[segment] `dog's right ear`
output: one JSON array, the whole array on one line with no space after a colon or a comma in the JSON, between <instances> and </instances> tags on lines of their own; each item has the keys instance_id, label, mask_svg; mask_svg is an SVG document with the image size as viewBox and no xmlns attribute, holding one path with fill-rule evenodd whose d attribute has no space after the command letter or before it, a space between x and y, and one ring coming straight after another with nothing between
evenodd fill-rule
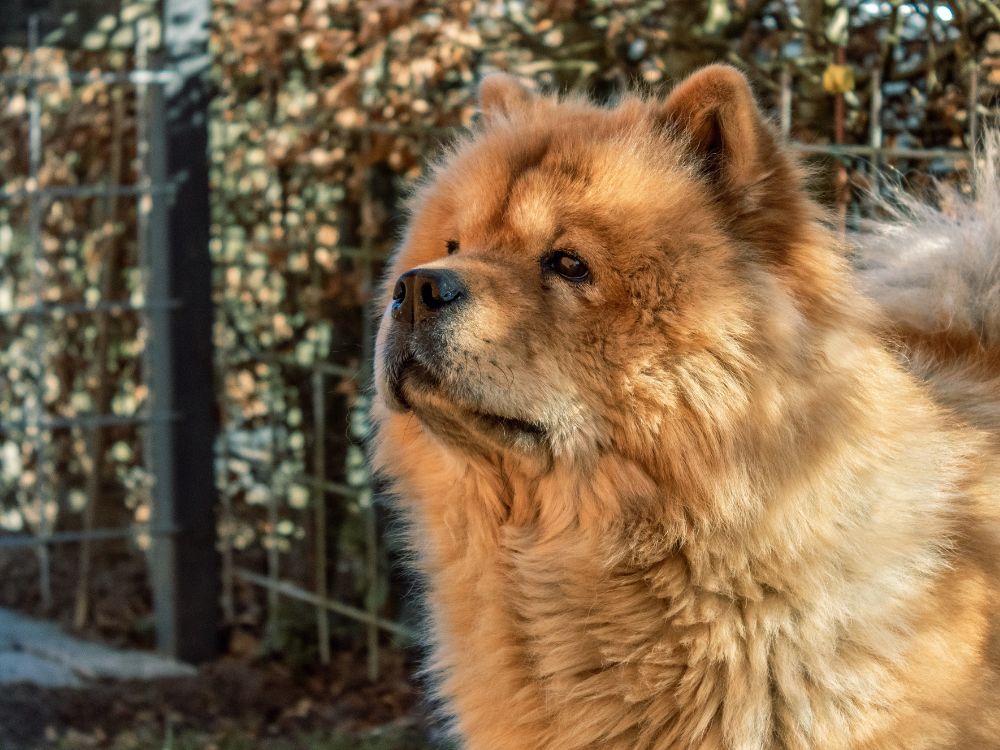
<instances>
[{"instance_id":1,"label":"dog's right ear","mask_svg":"<svg viewBox=\"0 0 1000 750\"><path fill-rule=\"evenodd\" d=\"M769 159L776 147L758 107L748 81L742 73L732 66L717 64L700 69L679 84L659 107L658 114L662 121L687 136L689 145L714 180L728 187L740 189L754 183L769 170Z\"/></svg>"},{"instance_id":2,"label":"dog's right ear","mask_svg":"<svg viewBox=\"0 0 1000 750\"><path fill-rule=\"evenodd\" d=\"M790 258L786 251L793 246L815 241L807 236L809 227L813 226L813 210L806 196L798 170L759 109L748 80L739 70L727 65L711 65L695 72L682 82L662 101L655 105L654 116L680 140L716 197L726 204L725 215L740 238L764 250L768 258Z\"/></svg>"},{"instance_id":3,"label":"dog's right ear","mask_svg":"<svg viewBox=\"0 0 1000 750\"><path fill-rule=\"evenodd\" d=\"M513 76L505 73L493 73L486 76L480 83L478 97L483 119L488 123L507 118L530 107L534 97L533 93Z\"/></svg>"}]
</instances>

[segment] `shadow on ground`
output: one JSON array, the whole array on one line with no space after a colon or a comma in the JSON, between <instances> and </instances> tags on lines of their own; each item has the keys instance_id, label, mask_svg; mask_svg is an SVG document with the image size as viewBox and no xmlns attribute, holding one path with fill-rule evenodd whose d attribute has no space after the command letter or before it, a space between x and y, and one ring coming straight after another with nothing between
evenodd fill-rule
<instances>
[{"instance_id":1,"label":"shadow on ground","mask_svg":"<svg viewBox=\"0 0 1000 750\"><path fill-rule=\"evenodd\" d=\"M382 680L372 684L363 677L363 661L348 654L338 654L334 679L297 678L278 664L249 665L233 659L205 665L195 676L147 681L102 681L89 684L85 689L40 687L25 684L7 685L0 692L0 749L9 750L79 750L107 747L112 750L359 750L437 750L443 746L432 741L419 711L417 696L401 665L388 665Z\"/></svg>"}]
</instances>

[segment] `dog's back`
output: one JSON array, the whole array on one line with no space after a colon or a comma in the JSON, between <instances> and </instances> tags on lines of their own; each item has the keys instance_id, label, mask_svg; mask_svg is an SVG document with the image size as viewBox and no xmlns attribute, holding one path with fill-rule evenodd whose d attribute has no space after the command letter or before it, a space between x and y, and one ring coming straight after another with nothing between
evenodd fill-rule
<instances>
[{"instance_id":1,"label":"dog's back","mask_svg":"<svg viewBox=\"0 0 1000 750\"><path fill-rule=\"evenodd\" d=\"M887 316L888 334L895 340L908 367L927 383L935 399L966 424L984 434L979 462L970 467L970 482L980 481L984 490L972 494L964 525L956 534L958 550L953 577L960 582L971 577L962 569L992 571L992 581L985 586L997 601L1000 586L1000 448L1000 132L989 133L981 159L972 177L973 197L964 196L952 189L942 189L940 208L898 192L884 207L890 219L871 223L857 238L856 263L862 288L879 303ZM996 747L1000 739L1000 709L995 695L1000 694L1000 627L994 620L985 656L993 671L978 692L982 699L969 707L961 747Z\"/></svg>"}]
</instances>

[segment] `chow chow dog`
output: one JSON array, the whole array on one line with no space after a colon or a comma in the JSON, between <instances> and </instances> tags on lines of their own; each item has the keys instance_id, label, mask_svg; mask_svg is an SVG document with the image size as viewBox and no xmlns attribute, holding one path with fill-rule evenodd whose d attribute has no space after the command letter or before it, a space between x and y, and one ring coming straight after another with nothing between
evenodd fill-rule
<instances>
[{"instance_id":1,"label":"chow chow dog","mask_svg":"<svg viewBox=\"0 0 1000 750\"><path fill-rule=\"evenodd\" d=\"M979 201L951 216L928 211L876 229L852 256L803 189L803 174L760 112L744 75L729 66L712 66L695 73L662 99L626 96L612 107L533 94L509 76L493 75L480 84L481 122L441 160L413 199L411 218L388 274L377 341L373 460L399 497L415 565L427 579L434 682L460 745L472 750L1000 748L1000 188L994 171L981 178Z\"/></svg>"}]
</instances>

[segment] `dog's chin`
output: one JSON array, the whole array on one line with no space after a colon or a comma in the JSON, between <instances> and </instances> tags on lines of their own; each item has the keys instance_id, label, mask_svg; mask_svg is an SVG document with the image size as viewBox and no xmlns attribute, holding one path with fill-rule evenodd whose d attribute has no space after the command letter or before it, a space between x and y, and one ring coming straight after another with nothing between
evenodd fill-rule
<instances>
[{"instance_id":1,"label":"dog's chin","mask_svg":"<svg viewBox=\"0 0 1000 750\"><path fill-rule=\"evenodd\" d=\"M468 447L484 436L501 447L511 447L529 451L539 450L546 444L547 434L543 425L520 417L497 413L470 402L464 395L460 396L429 368L413 359L396 369L395 376L388 379L391 405L398 411L411 412L433 433L461 447Z\"/></svg>"}]
</instances>

